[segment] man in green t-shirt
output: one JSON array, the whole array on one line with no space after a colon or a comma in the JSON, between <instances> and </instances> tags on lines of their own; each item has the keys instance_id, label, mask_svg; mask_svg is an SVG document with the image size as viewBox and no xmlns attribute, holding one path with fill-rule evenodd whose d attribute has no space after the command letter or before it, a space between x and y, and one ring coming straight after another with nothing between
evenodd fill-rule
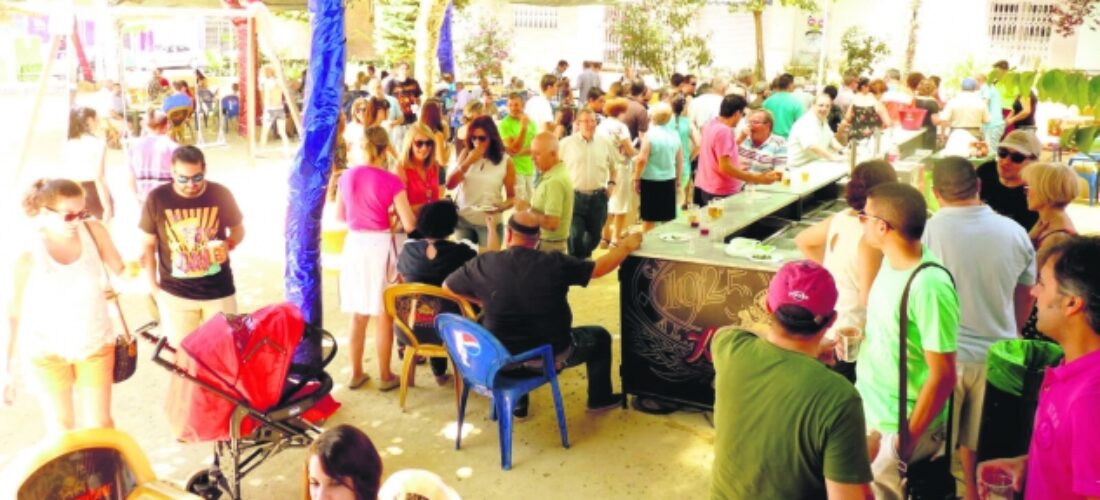
<instances>
[{"instance_id":1,"label":"man in green t-shirt","mask_svg":"<svg viewBox=\"0 0 1100 500\"><path fill-rule=\"evenodd\" d=\"M866 498L870 493L871 474L862 406L859 394L848 381L816 359L822 348L822 337L836 319L835 306L838 294L833 278L825 268L808 260L784 264L770 283L765 306L772 317L771 329L763 336L732 328L717 332L711 347L715 370L714 426L716 430L711 499Z\"/></svg>"},{"instance_id":2,"label":"man in green t-shirt","mask_svg":"<svg viewBox=\"0 0 1100 500\"><path fill-rule=\"evenodd\" d=\"M864 342L858 355L856 387L863 399L867 427L883 434L881 449L871 463L875 477L872 487L878 500L902 499L896 457L907 458L909 463L934 456L942 452L948 418L946 407L956 381L956 346L960 315L959 300L950 275L937 267L922 269L911 284L907 307L907 429L899 429L898 401L899 397L900 304L906 282L920 264L927 262L940 263L936 256L920 242L927 217L926 202L918 190L906 184L888 183L876 186L868 192L866 206L860 214L865 239L871 247L881 251L884 258L869 292ZM898 432L908 432L908 449L901 450Z\"/></svg>"},{"instance_id":3,"label":"man in green t-shirt","mask_svg":"<svg viewBox=\"0 0 1100 500\"><path fill-rule=\"evenodd\" d=\"M791 93L794 77L785 73L776 79L776 90L763 102L763 107L773 114L774 128L774 133L786 139L789 135L792 126L802 115L806 109L803 102Z\"/></svg>"},{"instance_id":4,"label":"man in green t-shirt","mask_svg":"<svg viewBox=\"0 0 1100 500\"><path fill-rule=\"evenodd\" d=\"M568 240L572 223L574 200L573 185L567 169L559 159L558 148L558 141L552 132L544 132L537 135L531 144L532 157L541 175L530 204L531 211L538 216L538 222L541 229L541 238L538 249L542 251L568 253ZM522 208L525 203L521 202L516 206Z\"/></svg>"},{"instance_id":5,"label":"man in green t-shirt","mask_svg":"<svg viewBox=\"0 0 1100 500\"><path fill-rule=\"evenodd\" d=\"M536 132L537 125L529 122L529 118L524 113L524 99L522 93L514 92L508 98L508 114L499 124L500 135L504 143L506 152L511 156L515 169L515 193L517 200L529 201L534 191L534 183L535 169L531 154L531 145Z\"/></svg>"}]
</instances>

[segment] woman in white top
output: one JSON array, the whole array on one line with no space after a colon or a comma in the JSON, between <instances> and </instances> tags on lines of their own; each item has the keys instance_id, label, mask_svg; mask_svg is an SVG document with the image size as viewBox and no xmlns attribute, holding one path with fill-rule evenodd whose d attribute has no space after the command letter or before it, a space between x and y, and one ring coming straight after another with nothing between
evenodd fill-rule
<instances>
[{"instance_id":1,"label":"woman in white top","mask_svg":"<svg viewBox=\"0 0 1100 500\"><path fill-rule=\"evenodd\" d=\"M515 170L513 162L507 155L497 127L490 116L481 115L468 124L464 149L457 162L447 174L446 189L457 190L457 201L460 216L456 232L458 239L467 239L482 246L489 245L488 230L485 219L485 213L498 214L513 206L515 198ZM497 234L502 234L502 228L498 228ZM488 248L495 251L500 248Z\"/></svg>"},{"instance_id":2,"label":"woman in white top","mask_svg":"<svg viewBox=\"0 0 1100 500\"><path fill-rule=\"evenodd\" d=\"M94 135L94 131L99 129L96 110L86 107L77 107L70 112L67 140L63 147L61 164L51 173L52 177L72 180L80 184L86 194L86 208L91 215L105 222L109 222L113 215L111 199L106 181L105 167L106 141Z\"/></svg>"},{"instance_id":3,"label":"woman in white top","mask_svg":"<svg viewBox=\"0 0 1100 500\"><path fill-rule=\"evenodd\" d=\"M850 208L837 213L805 230L797 236L795 242L804 256L824 266L833 275L838 290L837 319L826 335L833 340L839 328L850 327L863 328L866 320L866 301L869 290L881 264L882 254L863 242L863 230L859 220L859 214L866 204L867 192L876 185L897 181L897 174L890 164L882 160L871 160L859 164L851 175L847 190L846 199Z\"/></svg>"},{"instance_id":4,"label":"woman in white top","mask_svg":"<svg viewBox=\"0 0 1100 500\"><path fill-rule=\"evenodd\" d=\"M22 203L38 236L27 239L27 247L19 256L16 267L15 286L11 305L11 335L1 346L6 369L0 373L6 403L10 404L15 395L11 377L14 359L20 359L30 387L38 396L51 431L59 432L75 428L74 389L83 411L82 427L113 427L110 409L115 333L108 314L103 277L105 267L117 276L123 270L123 263L105 228L97 221L86 221L85 193L79 185L67 178L36 181Z\"/></svg>"},{"instance_id":5,"label":"woman in white top","mask_svg":"<svg viewBox=\"0 0 1100 500\"><path fill-rule=\"evenodd\" d=\"M597 125L597 132L610 136L618 147L619 155L619 165L617 171L616 186L627 186L623 188L613 190L608 202L608 217L603 227L602 234L601 248L605 248L609 245L616 246L625 231L626 215L632 207L633 199L633 189L627 188L632 185L633 171L631 159L636 155L636 151L631 142L629 129L622 119L628 107L627 99L615 98L606 102L603 109L607 117Z\"/></svg>"}]
</instances>

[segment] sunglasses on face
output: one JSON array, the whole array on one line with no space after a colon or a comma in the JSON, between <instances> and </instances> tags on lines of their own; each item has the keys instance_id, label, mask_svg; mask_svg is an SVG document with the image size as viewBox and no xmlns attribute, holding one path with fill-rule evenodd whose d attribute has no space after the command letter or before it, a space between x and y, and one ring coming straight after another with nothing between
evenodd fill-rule
<instances>
[{"instance_id":1,"label":"sunglasses on face","mask_svg":"<svg viewBox=\"0 0 1100 500\"><path fill-rule=\"evenodd\" d=\"M872 219L877 220L882 222L886 225L888 229L894 229L893 225L888 221L881 217L875 215L869 214L862 210L858 212L859 221L862 223L866 222L868 219Z\"/></svg>"},{"instance_id":2,"label":"sunglasses on face","mask_svg":"<svg viewBox=\"0 0 1100 500\"><path fill-rule=\"evenodd\" d=\"M46 208L47 211L57 214L61 216L65 222L71 222L79 220L83 220L88 218L91 216L87 210L83 210L74 213L70 212L64 213L54 209L47 207Z\"/></svg>"},{"instance_id":3,"label":"sunglasses on face","mask_svg":"<svg viewBox=\"0 0 1100 500\"><path fill-rule=\"evenodd\" d=\"M475 142L486 142L490 139L487 136L483 135L471 135L471 140Z\"/></svg>"},{"instance_id":4,"label":"sunglasses on face","mask_svg":"<svg viewBox=\"0 0 1100 500\"><path fill-rule=\"evenodd\" d=\"M430 140L418 140L414 141L414 146L418 148L426 148L434 146L434 142Z\"/></svg>"},{"instance_id":5,"label":"sunglasses on face","mask_svg":"<svg viewBox=\"0 0 1100 500\"><path fill-rule=\"evenodd\" d=\"M193 176L188 176L176 174L175 181L180 184L198 184L204 181L205 175L204 173L200 173Z\"/></svg>"},{"instance_id":6,"label":"sunglasses on face","mask_svg":"<svg viewBox=\"0 0 1100 500\"><path fill-rule=\"evenodd\" d=\"M998 158L1010 158L1012 162L1017 163L1021 163L1030 157L1030 156L1017 152L1008 150L1004 148L998 148L997 153Z\"/></svg>"}]
</instances>

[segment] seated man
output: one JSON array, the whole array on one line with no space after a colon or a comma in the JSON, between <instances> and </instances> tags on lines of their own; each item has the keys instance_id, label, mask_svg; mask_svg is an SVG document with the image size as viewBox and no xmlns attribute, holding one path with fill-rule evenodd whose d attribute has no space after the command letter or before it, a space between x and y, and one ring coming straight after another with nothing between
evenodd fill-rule
<instances>
[{"instance_id":1,"label":"seated man","mask_svg":"<svg viewBox=\"0 0 1100 500\"><path fill-rule=\"evenodd\" d=\"M772 318L770 330L763 336L735 328L718 331L711 346L715 370L714 426L716 430L711 498L869 498L871 475L861 398L851 383L818 360L824 334L835 321L838 292L834 280L826 269L810 261L799 261L783 265L769 285L766 306Z\"/></svg>"},{"instance_id":2,"label":"seated man","mask_svg":"<svg viewBox=\"0 0 1100 500\"><path fill-rule=\"evenodd\" d=\"M787 162L787 147L785 139L773 133L773 119L770 112L764 109L752 111L749 116L747 132L740 136L740 144L737 149L740 159L740 163L751 172L758 173L770 172L784 168Z\"/></svg>"},{"instance_id":3,"label":"seated man","mask_svg":"<svg viewBox=\"0 0 1100 500\"><path fill-rule=\"evenodd\" d=\"M836 139L827 122L832 103L828 95L820 94L815 101L813 108L802 116L792 127L788 141L789 162L791 166L798 167L817 160L836 161L840 159L837 153L843 148Z\"/></svg>"},{"instance_id":4,"label":"seated man","mask_svg":"<svg viewBox=\"0 0 1100 500\"><path fill-rule=\"evenodd\" d=\"M166 98L161 109L166 113L167 113L176 108L192 108L193 102L191 98L185 93L186 84L182 81L176 81L173 85L173 93Z\"/></svg>"},{"instance_id":5,"label":"seated man","mask_svg":"<svg viewBox=\"0 0 1100 500\"><path fill-rule=\"evenodd\" d=\"M590 280L612 273L641 243L641 234L632 234L597 260L584 260L559 253L549 253L536 250L540 237L537 215L528 211L515 212L507 224L505 250L482 254L451 274L444 283L444 288L482 305L484 313L483 325L495 335L510 352L517 354L548 343L553 347L559 370L586 362L588 387L587 407L589 411L600 411L613 408L622 402L622 394L612 393L611 374L611 338L607 330L599 326L572 327L572 314L567 298L570 285L587 286ZM527 415L527 400L526 395L516 407L515 416L522 418Z\"/></svg>"}]
</instances>

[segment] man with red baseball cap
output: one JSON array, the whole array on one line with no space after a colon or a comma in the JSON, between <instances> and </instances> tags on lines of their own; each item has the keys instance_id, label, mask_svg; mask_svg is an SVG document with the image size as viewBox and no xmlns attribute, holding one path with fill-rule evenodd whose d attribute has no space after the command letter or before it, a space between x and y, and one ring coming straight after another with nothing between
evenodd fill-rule
<instances>
[{"instance_id":1,"label":"man with red baseball cap","mask_svg":"<svg viewBox=\"0 0 1100 500\"><path fill-rule=\"evenodd\" d=\"M836 319L835 306L838 294L834 280L826 269L808 260L784 264L769 285L766 307L772 319L769 331L762 336L734 327L717 332L711 346L716 374L715 383L714 425L716 432L711 498L868 498L872 479L861 398L851 383L818 360L823 336Z\"/></svg>"}]
</instances>

